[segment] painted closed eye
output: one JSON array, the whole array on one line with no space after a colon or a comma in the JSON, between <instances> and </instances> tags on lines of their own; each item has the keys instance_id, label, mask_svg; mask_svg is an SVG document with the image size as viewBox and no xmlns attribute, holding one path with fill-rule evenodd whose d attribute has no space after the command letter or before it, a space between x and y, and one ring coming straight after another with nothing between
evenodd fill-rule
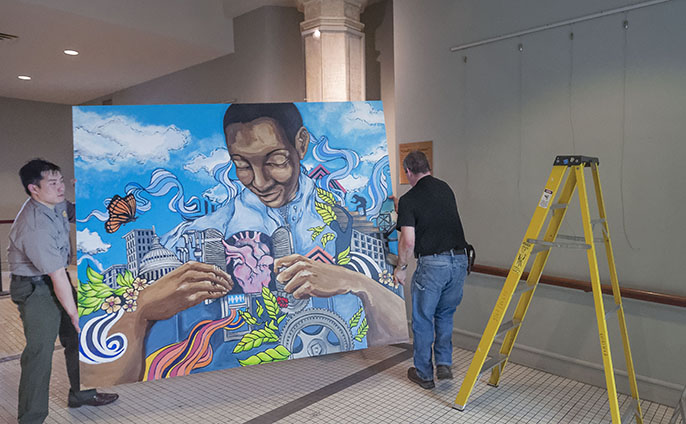
<instances>
[{"instance_id":1,"label":"painted closed eye","mask_svg":"<svg viewBox=\"0 0 686 424\"><path fill-rule=\"evenodd\" d=\"M234 159L234 165L235 165L237 169L246 169L250 168L250 164L246 161L239 159Z\"/></svg>"},{"instance_id":2,"label":"painted closed eye","mask_svg":"<svg viewBox=\"0 0 686 424\"><path fill-rule=\"evenodd\" d=\"M280 154L276 154L278 155L272 155L266 163L268 164L266 165L277 166L283 166L287 164L288 164L288 158L286 155Z\"/></svg>"}]
</instances>

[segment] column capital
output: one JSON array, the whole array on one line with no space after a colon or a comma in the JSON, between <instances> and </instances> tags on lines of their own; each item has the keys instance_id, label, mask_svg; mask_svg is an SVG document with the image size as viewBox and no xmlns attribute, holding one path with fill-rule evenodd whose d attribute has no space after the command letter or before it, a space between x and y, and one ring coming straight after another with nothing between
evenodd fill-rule
<instances>
[{"instance_id":1,"label":"column capital","mask_svg":"<svg viewBox=\"0 0 686 424\"><path fill-rule=\"evenodd\" d=\"M312 19L323 17L345 17L359 21L361 14L367 5L369 0L296 0L297 9L304 13L304 17L305 21Z\"/></svg>"}]
</instances>

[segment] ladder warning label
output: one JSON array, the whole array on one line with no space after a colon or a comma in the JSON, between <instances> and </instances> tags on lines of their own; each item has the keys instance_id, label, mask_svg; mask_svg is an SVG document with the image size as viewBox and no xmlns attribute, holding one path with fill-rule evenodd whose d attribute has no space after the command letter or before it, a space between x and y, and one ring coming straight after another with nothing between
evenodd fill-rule
<instances>
[{"instance_id":1,"label":"ladder warning label","mask_svg":"<svg viewBox=\"0 0 686 424\"><path fill-rule=\"evenodd\" d=\"M514 263L511 269L515 272L519 274L523 273L525 267L529 257L530 251L532 250L533 244L526 241L523 241Z\"/></svg>"},{"instance_id":2,"label":"ladder warning label","mask_svg":"<svg viewBox=\"0 0 686 424\"><path fill-rule=\"evenodd\" d=\"M541 198L539 202L539 207L546 208L547 208L549 204L551 199L552 199L553 191L545 188Z\"/></svg>"}]
</instances>

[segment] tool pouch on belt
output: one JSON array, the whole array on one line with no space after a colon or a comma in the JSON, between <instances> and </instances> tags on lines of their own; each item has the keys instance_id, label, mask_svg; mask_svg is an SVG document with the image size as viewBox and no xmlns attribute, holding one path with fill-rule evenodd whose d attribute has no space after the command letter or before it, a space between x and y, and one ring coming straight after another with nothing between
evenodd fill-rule
<instances>
[{"instance_id":1,"label":"tool pouch on belt","mask_svg":"<svg viewBox=\"0 0 686 424\"><path fill-rule=\"evenodd\" d=\"M468 262L467 273L469 275L475 262L476 254L474 247L470 244L468 244L466 250L467 258Z\"/></svg>"}]
</instances>

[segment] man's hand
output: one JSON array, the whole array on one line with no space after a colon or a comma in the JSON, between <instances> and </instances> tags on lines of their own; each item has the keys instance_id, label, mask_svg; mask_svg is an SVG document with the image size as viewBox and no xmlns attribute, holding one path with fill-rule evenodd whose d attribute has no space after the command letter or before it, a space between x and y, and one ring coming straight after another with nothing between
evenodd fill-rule
<instances>
[{"instance_id":1,"label":"man's hand","mask_svg":"<svg viewBox=\"0 0 686 424\"><path fill-rule=\"evenodd\" d=\"M205 300L219 298L227 294L233 288L233 281L227 273L215 266L208 264L196 262L189 262L167 274L140 292L137 302L142 318L149 321L163 320L171 317L175 314L198 304Z\"/></svg>"},{"instance_id":2,"label":"man's hand","mask_svg":"<svg viewBox=\"0 0 686 424\"><path fill-rule=\"evenodd\" d=\"M395 268L394 275L394 282L403 285L405 284L407 274L407 270L406 269L402 269L399 266Z\"/></svg>"},{"instance_id":3,"label":"man's hand","mask_svg":"<svg viewBox=\"0 0 686 424\"><path fill-rule=\"evenodd\" d=\"M76 316L70 316L71 321L77 333L80 333L79 318L78 314L74 315Z\"/></svg>"}]
</instances>

